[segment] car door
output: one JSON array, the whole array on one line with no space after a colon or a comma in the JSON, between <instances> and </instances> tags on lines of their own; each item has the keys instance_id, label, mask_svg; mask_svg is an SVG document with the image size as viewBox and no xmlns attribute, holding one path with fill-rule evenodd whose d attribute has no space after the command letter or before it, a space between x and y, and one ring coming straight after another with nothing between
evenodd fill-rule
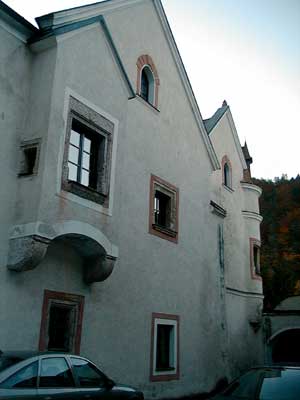
<instances>
[{"instance_id":1,"label":"car door","mask_svg":"<svg viewBox=\"0 0 300 400\"><path fill-rule=\"evenodd\" d=\"M80 388L80 399L88 399L109 400L115 398L110 386L109 385L109 379L93 364L87 360L80 357L71 356L70 359L71 364L74 375Z\"/></svg>"},{"instance_id":2,"label":"car door","mask_svg":"<svg viewBox=\"0 0 300 400\"><path fill-rule=\"evenodd\" d=\"M38 365L38 361L34 361L29 363L30 364L21 367L17 371L13 371L12 374L0 383L0 399L10 400L9 399L27 400L31 399L32 400L37 398L37 387Z\"/></svg>"},{"instance_id":3,"label":"car door","mask_svg":"<svg viewBox=\"0 0 300 400\"><path fill-rule=\"evenodd\" d=\"M41 358L38 385L38 400L54 400L58 399L71 400L75 400L79 398L79 391L76 387L74 379L70 368L65 357L55 355L57 356L45 357Z\"/></svg>"}]
</instances>

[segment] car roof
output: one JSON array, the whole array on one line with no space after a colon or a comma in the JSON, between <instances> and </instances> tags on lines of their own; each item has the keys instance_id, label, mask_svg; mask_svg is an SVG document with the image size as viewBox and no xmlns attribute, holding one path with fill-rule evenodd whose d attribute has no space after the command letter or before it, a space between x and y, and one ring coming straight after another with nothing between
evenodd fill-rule
<instances>
[{"instance_id":1,"label":"car roof","mask_svg":"<svg viewBox=\"0 0 300 400\"><path fill-rule=\"evenodd\" d=\"M9 350L5 351L0 351L0 357L13 357L22 359L26 360L25 359L42 355L71 355L68 353L60 352L40 351L33 351L27 350L29 351L23 350Z\"/></svg>"},{"instance_id":2,"label":"car roof","mask_svg":"<svg viewBox=\"0 0 300 400\"><path fill-rule=\"evenodd\" d=\"M251 370L260 369L300 369L300 365L284 364L278 364L274 365L264 365L252 367Z\"/></svg>"}]
</instances>

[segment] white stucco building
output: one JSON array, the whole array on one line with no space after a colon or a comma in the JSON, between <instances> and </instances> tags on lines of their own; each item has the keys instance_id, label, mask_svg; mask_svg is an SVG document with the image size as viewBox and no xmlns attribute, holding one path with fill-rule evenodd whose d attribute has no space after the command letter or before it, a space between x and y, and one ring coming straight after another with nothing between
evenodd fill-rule
<instances>
[{"instance_id":1,"label":"white stucco building","mask_svg":"<svg viewBox=\"0 0 300 400\"><path fill-rule=\"evenodd\" d=\"M62 350L80 353L94 360L114 379L135 385L143 390L147 398L165 398L210 391L221 377L231 377L244 368L263 360L261 333L262 282L259 274L260 218L258 204L260 189L251 183L250 172L251 158L246 147L241 147L229 107L225 102L212 118L203 121L160 0L111 0L38 17L38 30L0 1L0 115L1 137L0 162L2 181L0 188L0 349L21 349Z\"/></svg>"}]
</instances>

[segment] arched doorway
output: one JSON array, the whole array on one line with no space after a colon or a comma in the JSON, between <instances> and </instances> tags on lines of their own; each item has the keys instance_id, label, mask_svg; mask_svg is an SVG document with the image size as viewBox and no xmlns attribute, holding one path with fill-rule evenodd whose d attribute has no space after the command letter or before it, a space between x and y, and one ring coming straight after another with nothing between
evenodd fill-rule
<instances>
[{"instance_id":1,"label":"arched doorway","mask_svg":"<svg viewBox=\"0 0 300 400\"><path fill-rule=\"evenodd\" d=\"M270 342L271 349L272 355L272 363L289 364L300 364L300 328L291 328L293 329L288 329L281 332L275 335Z\"/></svg>"}]
</instances>

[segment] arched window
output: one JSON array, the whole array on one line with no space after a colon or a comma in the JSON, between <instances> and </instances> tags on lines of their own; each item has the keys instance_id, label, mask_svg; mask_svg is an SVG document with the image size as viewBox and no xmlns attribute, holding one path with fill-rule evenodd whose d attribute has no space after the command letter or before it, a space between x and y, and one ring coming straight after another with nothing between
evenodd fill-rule
<instances>
[{"instance_id":1,"label":"arched window","mask_svg":"<svg viewBox=\"0 0 300 400\"><path fill-rule=\"evenodd\" d=\"M158 96L159 80L156 68L151 57L148 55L143 55L138 58L137 63L137 92L143 99L157 108L158 106Z\"/></svg>"},{"instance_id":2,"label":"arched window","mask_svg":"<svg viewBox=\"0 0 300 400\"><path fill-rule=\"evenodd\" d=\"M222 160L222 167L223 183L226 187L231 188L232 188L232 171L231 164L227 156L224 156Z\"/></svg>"},{"instance_id":3,"label":"arched window","mask_svg":"<svg viewBox=\"0 0 300 400\"><path fill-rule=\"evenodd\" d=\"M225 163L224 166L224 185L227 185L225 186L229 187L231 186L230 181L230 169L227 163Z\"/></svg>"},{"instance_id":4,"label":"arched window","mask_svg":"<svg viewBox=\"0 0 300 400\"><path fill-rule=\"evenodd\" d=\"M152 72L148 66L146 66L142 69L141 78L141 87L140 94L142 98L152 104L154 103L155 93L154 94L155 90L154 80Z\"/></svg>"}]
</instances>

